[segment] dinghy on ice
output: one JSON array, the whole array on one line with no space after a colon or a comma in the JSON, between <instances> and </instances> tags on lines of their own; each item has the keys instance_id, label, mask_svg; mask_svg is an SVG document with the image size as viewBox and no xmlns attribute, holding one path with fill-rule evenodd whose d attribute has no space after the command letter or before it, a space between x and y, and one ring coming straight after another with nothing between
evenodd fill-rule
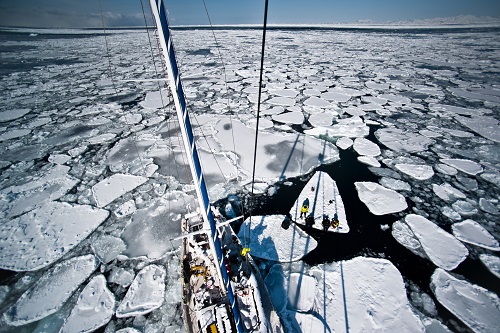
<instances>
[{"instance_id":1,"label":"dinghy on ice","mask_svg":"<svg viewBox=\"0 0 500 333\"><path fill-rule=\"evenodd\" d=\"M329 220L330 224L326 232L349 233L349 226L346 217L345 208L335 181L326 173L318 170L307 183L292 207L290 211L291 219L297 224L306 226L306 220L308 216L312 217L315 221L311 228L323 231L323 221L326 217ZM307 207L305 214L303 207ZM335 220L338 220L338 225L336 226Z\"/></svg>"}]
</instances>

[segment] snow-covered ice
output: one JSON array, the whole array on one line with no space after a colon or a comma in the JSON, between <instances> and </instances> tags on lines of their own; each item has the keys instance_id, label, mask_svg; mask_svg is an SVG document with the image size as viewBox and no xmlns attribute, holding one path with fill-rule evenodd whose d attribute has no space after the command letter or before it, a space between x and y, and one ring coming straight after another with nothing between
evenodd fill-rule
<instances>
[{"instance_id":1,"label":"snow-covered ice","mask_svg":"<svg viewBox=\"0 0 500 333\"><path fill-rule=\"evenodd\" d=\"M500 279L500 258L496 256L487 254L481 254L480 257L481 262L490 270L490 272Z\"/></svg>"},{"instance_id":2,"label":"snow-covered ice","mask_svg":"<svg viewBox=\"0 0 500 333\"><path fill-rule=\"evenodd\" d=\"M100 235L97 239L92 241L91 244L93 250L95 254L100 261L107 264L113 260L127 248L123 240L120 238L109 235Z\"/></svg>"},{"instance_id":3,"label":"snow-covered ice","mask_svg":"<svg viewBox=\"0 0 500 333\"><path fill-rule=\"evenodd\" d=\"M440 159L441 162L453 167L458 170L470 175L476 175L482 172L483 172L483 167L478 163L477 162L465 159Z\"/></svg>"},{"instance_id":4,"label":"snow-covered ice","mask_svg":"<svg viewBox=\"0 0 500 333\"><path fill-rule=\"evenodd\" d=\"M251 255L257 257L269 260L283 262L299 261L302 257L314 249L317 245L317 241L303 231L292 223L288 229L282 229L281 224L285 217L284 215L269 215L265 216L255 216L246 219L239 231L238 236L241 242L251 248Z\"/></svg>"},{"instance_id":5,"label":"snow-covered ice","mask_svg":"<svg viewBox=\"0 0 500 333\"><path fill-rule=\"evenodd\" d=\"M90 255L77 257L67 260L55 265L51 270L47 272L29 289L4 313L4 318L9 325L18 326L36 321L58 311L73 293L92 273L97 267L97 262L94 256Z\"/></svg>"},{"instance_id":6,"label":"snow-covered ice","mask_svg":"<svg viewBox=\"0 0 500 333\"><path fill-rule=\"evenodd\" d=\"M424 325L411 309L406 294L404 282L400 273L390 261L383 259L357 257L351 260L318 265L304 270L302 278L294 268L285 278L288 284L284 288L295 290L292 293L288 292L289 297L294 296L290 305L282 314L287 326L297 331L308 332L343 332L347 330L354 333L381 331L394 332L424 332ZM309 292L314 291L314 300L312 304ZM291 309L293 304L299 305L300 309ZM304 312L300 311L311 307L313 311Z\"/></svg>"},{"instance_id":7,"label":"snow-covered ice","mask_svg":"<svg viewBox=\"0 0 500 333\"><path fill-rule=\"evenodd\" d=\"M495 251L500 251L500 246L498 242L485 228L475 221L468 219L462 222L453 224L452 229L453 235L458 239L464 242L478 246Z\"/></svg>"},{"instance_id":8,"label":"snow-covered ice","mask_svg":"<svg viewBox=\"0 0 500 333\"><path fill-rule=\"evenodd\" d=\"M354 145L353 147L356 152L361 155L369 156L373 157L377 156L381 154L380 148L376 144L369 140L364 138L356 138L354 141Z\"/></svg>"},{"instance_id":9,"label":"snow-covered ice","mask_svg":"<svg viewBox=\"0 0 500 333\"><path fill-rule=\"evenodd\" d=\"M17 109L5 111L0 112L0 122L6 122L22 117L32 111L29 109L25 108L27 109Z\"/></svg>"},{"instance_id":10,"label":"snow-covered ice","mask_svg":"<svg viewBox=\"0 0 500 333\"><path fill-rule=\"evenodd\" d=\"M491 202L484 198L480 198L479 201L479 205L480 209L484 211L493 215L499 215L499 209Z\"/></svg>"},{"instance_id":11,"label":"snow-covered ice","mask_svg":"<svg viewBox=\"0 0 500 333\"><path fill-rule=\"evenodd\" d=\"M5 188L0 191L0 206L3 212L9 218L16 217L53 201L57 200L63 196L78 183L78 180L68 175L70 168L69 166L55 165L42 173L25 178L14 185Z\"/></svg>"},{"instance_id":12,"label":"snow-covered ice","mask_svg":"<svg viewBox=\"0 0 500 333\"><path fill-rule=\"evenodd\" d=\"M382 215L404 211L408 207L405 198L400 194L393 190L387 188L376 183L370 182L356 182L355 185L359 198L368 208L374 215Z\"/></svg>"},{"instance_id":13,"label":"snow-covered ice","mask_svg":"<svg viewBox=\"0 0 500 333\"><path fill-rule=\"evenodd\" d=\"M115 174L94 185L92 188L92 192L95 200L98 207L104 207L115 200L120 197L124 194L134 189L148 180L146 177L123 174Z\"/></svg>"},{"instance_id":14,"label":"snow-covered ice","mask_svg":"<svg viewBox=\"0 0 500 333\"><path fill-rule=\"evenodd\" d=\"M404 173L415 179L420 180L426 180L430 178L434 175L434 172L431 166L427 165L408 164L402 163L397 163L396 165L395 163L395 168Z\"/></svg>"},{"instance_id":15,"label":"snow-covered ice","mask_svg":"<svg viewBox=\"0 0 500 333\"><path fill-rule=\"evenodd\" d=\"M428 258L437 266L447 270L451 270L455 268L467 257L469 253L467 249L463 244L450 234L426 218L422 216L414 214L409 214L401 222L406 225L393 224L393 235L399 243L413 251L423 251Z\"/></svg>"},{"instance_id":16,"label":"snow-covered ice","mask_svg":"<svg viewBox=\"0 0 500 333\"><path fill-rule=\"evenodd\" d=\"M97 275L88 283L79 296L78 300L70 315L66 320L60 332L77 333L91 332L108 323L114 313L115 307L115 298L114 294L110 292L106 285L106 278L102 275Z\"/></svg>"},{"instance_id":17,"label":"snow-covered ice","mask_svg":"<svg viewBox=\"0 0 500 333\"><path fill-rule=\"evenodd\" d=\"M21 271L35 270L48 266L60 258L77 245L99 226L109 215L108 211L85 205L72 205L67 203L51 202L44 206L0 225L0 268Z\"/></svg>"},{"instance_id":18,"label":"snow-covered ice","mask_svg":"<svg viewBox=\"0 0 500 333\"><path fill-rule=\"evenodd\" d=\"M481 287L455 277L443 270L438 268L431 277L431 288L440 303L475 332L496 332L500 326L500 300L497 295Z\"/></svg>"},{"instance_id":19,"label":"snow-covered ice","mask_svg":"<svg viewBox=\"0 0 500 333\"><path fill-rule=\"evenodd\" d=\"M445 183L441 185L433 184L432 187L434 192L438 197L447 202L452 201L459 199L465 199L466 197L464 193L447 183Z\"/></svg>"},{"instance_id":20,"label":"snow-covered ice","mask_svg":"<svg viewBox=\"0 0 500 333\"><path fill-rule=\"evenodd\" d=\"M381 185L387 188L397 191L403 190L406 191L411 191L411 187L408 183L401 180L396 179L388 177L382 177L379 181Z\"/></svg>"},{"instance_id":21,"label":"snow-covered ice","mask_svg":"<svg viewBox=\"0 0 500 333\"><path fill-rule=\"evenodd\" d=\"M146 79L158 78L151 62L146 33L135 30L111 30L107 35L114 51L110 54L115 80L108 78L108 63L102 61L102 35L81 30L61 31L36 30L24 29L19 34L10 32L0 46L17 52L5 52L0 83L5 97L0 102L0 216L4 232L16 222L20 230L26 226L27 236L16 230L14 241L8 231L1 234L0 263L12 265L6 270L31 270L13 275L7 289L0 288L0 299L5 310L43 273L39 269L51 271L60 260L92 253L103 263L99 271L107 277L109 290L120 300L137 272L153 260L169 272L165 279L165 303L153 313L122 318L113 317L105 331L182 331L179 307L182 294L178 268L169 239L178 235L181 215L194 207L189 177L176 171L183 158L172 124L171 106L164 110L157 83ZM338 185L345 181L346 162L351 163L355 183L374 175L370 180L409 197L414 211L446 228L459 228L464 241L492 241L481 229L462 224L467 217L476 221L498 242L496 222L499 206L496 190L500 185L498 113L500 94L494 77L498 54L483 51L497 47L495 30L473 28L459 31L453 29L437 31L359 30L272 30L268 36L273 52L266 52L266 61L273 67L266 69L257 158L257 188L270 204L282 197L283 186L267 187L277 180L291 183L316 168L338 171ZM226 198L228 194L249 189L252 165L258 78L254 57L247 51L261 43L255 30L225 29L215 31L227 61L227 93L215 52L210 30L174 30L175 44L191 115L196 114L199 122L193 122L211 201ZM342 261L345 278L351 265L368 276L358 292L359 305L347 298L349 332L394 331L423 331L419 318L410 316L412 305L434 318L418 314L428 332L446 332L442 323L461 332L463 325L431 311L433 303L419 291L413 291L412 275L404 276L411 305L405 297L403 280L392 263L375 260L363 266L360 262ZM292 263L316 280L318 295L309 314L286 309L287 290L276 290L286 322L310 331L346 331L340 279L340 261L310 268L299 262ZM91 187L115 174L149 177L145 183L121 194L107 193L115 201L103 207L114 213L97 210ZM394 233L417 255L428 258L441 251L428 234L399 221L392 224ZM7 330L31 331L58 330L77 302L77 291L58 311L24 327L12 327L3 319ZM460 271L467 281L479 259L498 277L498 254L480 246L466 244L473 254ZM352 147L355 139L368 139L380 147L380 155L341 160L333 141L347 158L359 153ZM437 174L422 182L396 169L396 164L427 165ZM277 274L275 286L285 285L289 276L285 264L271 270ZM55 223L43 210L59 206L66 217ZM66 227L73 217L71 205L81 221L76 237ZM344 280L347 295L350 282L364 282L365 276L359 273ZM375 282L389 271L396 273L387 285ZM382 231L392 223L393 216L380 216ZM363 236L363 222L354 220L357 226L351 230ZM379 254L395 260L390 248L386 248ZM357 198L346 198L346 204L363 205ZM394 287L404 300L393 302ZM455 249L455 242L447 238L440 241ZM474 277L478 284L496 277ZM385 164L385 168L364 167L360 162L372 165ZM317 249L328 257L333 253L321 246ZM232 125L224 113L231 107ZM412 261L413 253L405 253L404 260ZM458 310L460 303L453 298L450 303ZM310 279L297 287L313 286ZM345 256L356 255L346 246ZM229 125L235 132L235 148ZM452 258L440 258L449 266ZM442 231L428 232L436 237Z\"/></svg>"},{"instance_id":22,"label":"snow-covered ice","mask_svg":"<svg viewBox=\"0 0 500 333\"><path fill-rule=\"evenodd\" d=\"M116 316L119 318L128 317L146 314L160 307L164 303L166 270L162 267L157 265L149 265L142 269L137 275L128 290L124 298L120 303L116 311Z\"/></svg>"},{"instance_id":23,"label":"snow-covered ice","mask_svg":"<svg viewBox=\"0 0 500 333\"><path fill-rule=\"evenodd\" d=\"M344 150L350 148L353 144L353 140L347 137L341 137L336 141L336 145L340 148Z\"/></svg>"},{"instance_id":24,"label":"snow-covered ice","mask_svg":"<svg viewBox=\"0 0 500 333\"><path fill-rule=\"evenodd\" d=\"M360 117L352 117L348 118L338 119L336 123L330 126L322 126L311 129L306 130L303 132L309 135L320 137L320 136L335 137L350 137L348 138L364 137L369 134L369 128Z\"/></svg>"},{"instance_id":25,"label":"snow-covered ice","mask_svg":"<svg viewBox=\"0 0 500 333\"><path fill-rule=\"evenodd\" d=\"M374 157L370 156L358 156L357 158L359 162L374 167L381 167L381 165L379 161Z\"/></svg>"},{"instance_id":26,"label":"snow-covered ice","mask_svg":"<svg viewBox=\"0 0 500 333\"><path fill-rule=\"evenodd\" d=\"M315 293L317 286L317 282L314 277L298 273L291 273L288 280L288 291L287 298L288 296L287 306L289 309L300 312L309 312L313 310L314 303Z\"/></svg>"},{"instance_id":27,"label":"snow-covered ice","mask_svg":"<svg viewBox=\"0 0 500 333\"><path fill-rule=\"evenodd\" d=\"M375 135L382 144L395 151L412 153L426 150L429 145L434 141L420 134L411 132L396 128L384 128L378 129L375 133Z\"/></svg>"},{"instance_id":28,"label":"snow-covered ice","mask_svg":"<svg viewBox=\"0 0 500 333\"><path fill-rule=\"evenodd\" d=\"M287 124L294 124L298 125L303 123L304 119L302 112L286 112L288 113L284 113L277 115L273 115L272 118L275 121Z\"/></svg>"}]
</instances>

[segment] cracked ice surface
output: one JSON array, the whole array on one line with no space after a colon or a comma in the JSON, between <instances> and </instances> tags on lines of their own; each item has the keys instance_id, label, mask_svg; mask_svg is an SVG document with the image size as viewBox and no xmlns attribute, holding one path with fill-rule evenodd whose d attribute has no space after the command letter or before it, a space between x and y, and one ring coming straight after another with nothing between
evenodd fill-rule
<instances>
[{"instance_id":1,"label":"cracked ice surface","mask_svg":"<svg viewBox=\"0 0 500 333\"><path fill-rule=\"evenodd\" d=\"M267 184L281 177L301 175L322 163L323 138L338 143L338 148L350 151L354 138L369 138L383 150L378 160L389 167L371 172L382 177L380 184L392 190L404 191L413 208L426 216L443 215L458 223L470 213L498 242L498 228L494 223L498 209L497 191L500 186L499 124L498 53L483 50L498 48L498 39L493 31L471 29L460 33L444 30L437 33L421 31L417 33L313 30L271 31L268 36L272 50L266 59L273 68L265 74L261 131L269 136L259 148L257 163ZM52 29L50 38L25 37L20 41L2 41L0 46L17 51L2 53L3 66L0 81L5 98L1 99L0 130L0 199L2 222L30 214L53 201L75 205L95 205L91 187L115 173L150 177L149 181L118 197L105 208L114 212L84 243L69 250L67 257L92 253L108 263L101 268L111 271L108 283L119 290L129 285L143 261L137 257L145 256L149 260L159 260L172 248L165 239L179 234L175 227L186 208L174 201L176 191L191 191L188 177L175 171L182 159L170 120L169 108L163 112L156 82L130 82L126 79L156 79L147 44L147 34L137 31L112 31L107 34L115 52L110 55L111 64L117 64L114 83L108 76L108 64L102 61L102 35L76 30L66 32ZM216 152L216 159L233 188L242 188L249 178L253 136L250 130L255 128L254 114L257 100L258 66L248 50L262 41L254 30L217 30L219 42L227 59L228 93L222 83L223 72L215 59L211 32L202 30L175 31L176 50L179 58L189 105L194 113L210 120L193 123L196 137L201 138L201 129ZM212 201L230 193L207 144L203 143L200 152ZM181 321L165 305L152 315L139 315L133 322L166 331L177 331ZM393 171L395 163L433 166L436 173L432 178L437 185L448 183L467 198L448 188L431 189L429 183ZM224 114L228 106L245 131L237 140L245 144L234 151L231 137L215 127L229 125ZM25 272L15 275L16 284L0 290L0 299L15 303L17 287L38 272ZM415 254L427 257L420 243L407 224L400 231L414 247ZM471 245L490 270L495 271L497 254L484 258L489 250ZM304 326L321 324L312 314L297 314L293 317ZM76 300L73 296L66 307L41 321L67 317ZM273 121L275 115L288 124L307 119L303 136L297 127ZM169 281L167 288L172 303L180 294L180 287ZM65 167L55 181L48 176L55 163ZM328 311L329 323L343 317L341 305L336 311ZM439 159L473 161L469 168L462 163L446 164ZM326 145L326 158L333 162L337 152ZM366 307L359 315L369 319L374 309ZM167 217L161 206L174 205L173 213ZM108 329L121 327L121 320L113 318ZM341 320L330 325L338 331L345 329ZM375 160L364 157L362 161L374 165ZM450 199L444 207L440 195ZM398 315L394 312L387 315L390 320ZM300 152L310 153L303 161ZM344 59L332 64L327 59ZM138 46L130 53L130 43ZM375 139L369 136L371 130L375 130ZM130 327L118 331L137 331ZM368 326L368 332L379 328ZM431 60L440 55L441 61Z\"/></svg>"},{"instance_id":2,"label":"cracked ice surface","mask_svg":"<svg viewBox=\"0 0 500 333\"><path fill-rule=\"evenodd\" d=\"M34 270L48 266L63 256L76 246L101 224L109 215L108 211L85 205L71 205L67 203L51 202L40 208L0 225L0 267L18 271Z\"/></svg>"},{"instance_id":3,"label":"cracked ice surface","mask_svg":"<svg viewBox=\"0 0 500 333\"><path fill-rule=\"evenodd\" d=\"M438 268L431 277L431 288L439 302L468 326L475 332L496 332L499 326L500 308L500 300L497 295L481 287L455 277L443 270Z\"/></svg>"},{"instance_id":4,"label":"cracked ice surface","mask_svg":"<svg viewBox=\"0 0 500 333\"><path fill-rule=\"evenodd\" d=\"M149 265L142 269L137 275L128 290L124 298L119 305L116 311L116 316L119 318L141 315L146 314L161 306L164 302L165 288L165 281L166 272L163 267L156 265Z\"/></svg>"},{"instance_id":5,"label":"cracked ice surface","mask_svg":"<svg viewBox=\"0 0 500 333\"><path fill-rule=\"evenodd\" d=\"M97 262L94 256L90 255L80 257L76 257L62 262L56 265L49 271L43 274L41 278L17 300L15 304L8 309L4 314L4 318L9 325L19 326L36 321L58 311L72 294L91 274L97 267Z\"/></svg>"},{"instance_id":6,"label":"cracked ice surface","mask_svg":"<svg viewBox=\"0 0 500 333\"><path fill-rule=\"evenodd\" d=\"M108 323L114 313L115 307L115 295L108 290L106 283L106 278L102 275L97 275L88 283L81 293L75 306L66 320L60 332L76 333L77 332L90 332Z\"/></svg>"}]
</instances>

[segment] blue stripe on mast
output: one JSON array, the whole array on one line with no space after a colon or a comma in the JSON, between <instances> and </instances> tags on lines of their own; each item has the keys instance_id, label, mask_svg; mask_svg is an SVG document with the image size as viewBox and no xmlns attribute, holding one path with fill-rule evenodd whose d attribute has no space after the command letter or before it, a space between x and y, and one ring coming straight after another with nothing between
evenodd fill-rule
<instances>
[{"instance_id":1,"label":"blue stripe on mast","mask_svg":"<svg viewBox=\"0 0 500 333\"><path fill-rule=\"evenodd\" d=\"M199 180L200 189L205 207L199 207L204 209L210 225L211 233L220 268L224 282L227 288L228 295L231 306L236 327L239 332L244 332L241 324L238 310L230 281L224 262L224 257L217 231L217 227L212 213L210 209L210 203L207 189L202 172L200 161L197 151L191 124L187 111L185 98L180 78L173 45L170 34L168 22L162 0L154 0L159 14L159 18L167 48L166 53L168 53L168 61L172 70L177 96L181 109L182 119L179 119L181 126L184 126L189 142L189 147L185 148L191 151L191 156L196 174L192 176Z\"/></svg>"}]
</instances>

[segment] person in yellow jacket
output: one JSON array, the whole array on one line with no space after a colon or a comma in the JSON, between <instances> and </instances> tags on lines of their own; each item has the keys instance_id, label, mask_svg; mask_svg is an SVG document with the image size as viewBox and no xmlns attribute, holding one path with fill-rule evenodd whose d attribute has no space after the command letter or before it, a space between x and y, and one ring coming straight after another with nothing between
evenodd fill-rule
<instances>
[{"instance_id":1,"label":"person in yellow jacket","mask_svg":"<svg viewBox=\"0 0 500 333\"><path fill-rule=\"evenodd\" d=\"M243 258L244 257L250 252L250 248L248 247L244 247L240 250L240 254Z\"/></svg>"},{"instance_id":2,"label":"person in yellow jacket","mask_svg":"<svg viewBox=\"0 0 500 333\"><path fill-rule=\"evenodd\" d=\"M301 220L304 217L306 217L309 209L309 200L310 199L306 198L303 203L301 207L300 218Z\"/></svg>"}]
</instances>

